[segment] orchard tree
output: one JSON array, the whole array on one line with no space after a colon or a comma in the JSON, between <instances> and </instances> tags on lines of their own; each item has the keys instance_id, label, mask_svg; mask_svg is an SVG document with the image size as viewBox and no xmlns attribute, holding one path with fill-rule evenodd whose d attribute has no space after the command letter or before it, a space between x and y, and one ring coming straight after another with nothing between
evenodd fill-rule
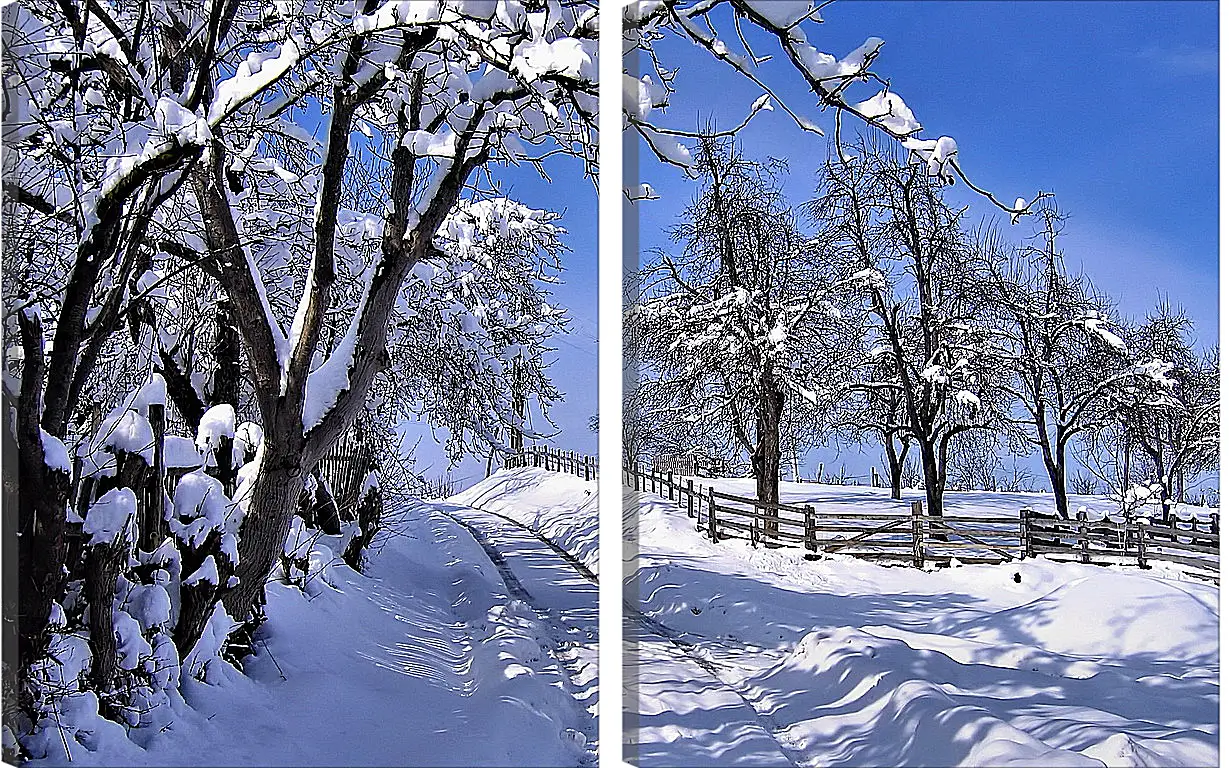
<instances>
[{"instance_id":1,"label":"orchard tree","mask_svg":"<svg viewBox=\"0 0 1229 768\"><path fill-rule=\"evenodd\" d=\"M788 391L815 403L832 399L846 357L842 352L848 321L845 307L859 278L836 262L823 258L821 247L801 234L777 184L781 169L747 160L730 140L702 140L696 161L703 174L701 190L671 234L679 252L661 254L644 268L643 292L626 316L641 336L643 360L653 377L674 382L681 402L690 402L696 421L708 424L720 421L750 458L759 500L772 505L779 501L782 415Z\"/></svg>"},{"instance_id":2,"label":"orchard tree","mask_svg":"<svg viewBox=\"0 0 1229 768\"><path fill-rule=\"evenodd\" d=\"M990 338L985 316L984 278L975 264L973 239L962 229L962 214L943 202L940 180L928 174L926 169L865 144L857 152L845 147L823 168L819 196L806 207L819 227L831 259L857 264L864 288L866 332L891 375L884 380L855 382L851 388L884 397L896 393L903 408L902 421L918 451L929 515L941 516L952 440L970 430L997 430L1003 406L993 383L999 373L996 361L984 352Z\"/></svg>"},{"instance_id":3,"label":"orchard tree","mask_svg":"<svg viewBox=\"0 0 1229 768\"><path fill-rule=\"evenodd\" d=\"M1109 405L1117 390L1141 376L1121 336L1116 332L1111 304L1086 279L1067 273L1058 241L1065 217L1053 205L1045 205L1037 210L1038 229L1025 248L1005 248L991 232L980 247L992 286L996 333L988 351L1009 375L1000 380L1004 393L1024 414L1009 421L1025 444L1038 449L1052 489L1059 516L1068 518L1068 450L1072 440L1086 431L1099 429L1110 417Z\"/></svg>"},{"instance_id":4,"label":"orchard tree","mask_svg":"<svg viewBox=\"0 0 1229 768\"><path fill-rule=\"evenodd\" d=\"M1143 489L1137 490L1134 495L1159 503L1163 518L1170 515L1172 502L1182 502L1187 482L1198 474L1215 471L1219 464L1219 349L1214 348L1201 355L1194 349L1191 320L1180 307L1163 300L1137 328L1129 329L1126 335L1135 351L1138 380L1116 397L1115 414L1122 424L1121 464L1125 467L1124 475L1130 478L1131 456L1138 456L1137 472L1147 479Z\"/></svg>"},{"instance_id":5,"label":"orchard tree","mask_svg":"<svg viewBox=\"0 0 1229 768\"><path fill-rule=\"evenodd\" d=\"M895 382L895 367L891 365L890 348L881 344L861 350L847 393L839 402L835 425L836 430L853 441L860 443L873 436L882 446L892 499L901 500L904 472L908 461L912 439L905 417L905 404L903 391Z\"/></svg>"}]
</instances>

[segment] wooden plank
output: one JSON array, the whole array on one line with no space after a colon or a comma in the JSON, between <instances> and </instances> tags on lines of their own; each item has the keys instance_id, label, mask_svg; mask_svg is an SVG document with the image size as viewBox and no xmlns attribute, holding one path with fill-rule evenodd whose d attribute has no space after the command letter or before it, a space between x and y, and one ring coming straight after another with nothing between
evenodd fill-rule
<instances>
[{"instance_id":1,"label":"wooden plank","mask_svg":"<svg viewBox=\"0 0 1229 768\"><path fill-rule=\"evenodd\" d=\"M732 514L747 518L764 521L775 521L781 524L799 527L804 527L804 521L780 517L770 516L748 510L718 504L717 507L720 512Z\"/></svg>"},{"instance_id":2,"label":"wooden plank","mask_svg":"<svg viewBox=\"0 0 1229 768\"><path fill-rule=\"evenodd\" d=\"M1019 517L992 516L968 516L970 515L957 516L945 514L941 516L935 516L923 515L924 519L939 522L971 522L991 524L1001 524L1014 526L1018 527L1019 521Z\"/></svg>"},{"instance_id":3,"label":"wooden plank","mask_svg":"<svg viewBox=\"0 0 1229 768\"><path fill-rule=\"evenodd\" d=\"M805 508L801 506L780 503L772 504L761 502L753 498L739 496L737 495L714 491L714 497L720 499L737 502L750 506L756 506L762 508L769 508L801 514L805 513Z\"/></svg>"},{"instance_id":4,"label":"wooden plank","mask_svg":"<svg viewBox=\"0 0 1229 768\"><path fill-rule=\"evenodd\" d=\"M1154 560L1160 560L1172 562L1198 568L1219 572L1219 561L1207 560L1150 551L1149 554L1149 559Z\"/></svg>"},{"instance_id":5,"label":"wooden plank","mask_svg":"<svg viewBox=\"0 0 1229 768\"><path fill-rule=\"evenodd\" d=\"M866 520L909 520L911 517L908 512L890 513L842 513L822 512L816 511L813 516L817 519Z\"/></svg>"},{"instance_id":6,"label":"wooden plank","mask_svg":"<svg viewBox=\"0 0 1229 768\"><path fill-rule=\"evenodd\" d=\"M904 518L906 519L897 520L880 527L870 530L846 540L841 544L834 548L830 545L825 551L833 552L874 535L878 533L882 533L896 528L909 521L912 518ZM910 541L908 546L912 547L912 542Z\"/></svg>"},{"instance_id":7,"label":"wooden plank","mask_svg":"<svg viewBox=\"0 0 1229 768\"><path fill-rule=\"evenodd\" d=\"M1138 529L1168 537L1172 536L1186 538L1200 538L1217 542L1219 541L1219 534L1213 534L1179 530L1151 524L1143 524L1138 526Z\"/></svg>"},{"instance_id":8,"label":"wooden plank","mask_svg":"<svg viewBox=\"0 0 1229 768\"><path fill-rule=\"evenodd\" d=\"M1156 542L1151 542L1150 550L1179 549L1184 551L1219 556L1220 552L1219 547L1210 547L1178 542Z\"/></svg>"}]
</instances>

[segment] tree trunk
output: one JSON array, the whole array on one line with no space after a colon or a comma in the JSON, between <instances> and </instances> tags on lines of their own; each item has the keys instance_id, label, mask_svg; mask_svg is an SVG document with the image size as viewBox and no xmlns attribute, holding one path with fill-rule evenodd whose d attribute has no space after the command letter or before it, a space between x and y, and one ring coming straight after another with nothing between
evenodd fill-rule
<instances>
[{"instance_id":1,"label":"tree trunk","mask_svg":"<svg viewBox=\"0 0 1229 768\"><path fill-rule=\"evenodd\" d=\"M890 434L885 437L885 452L891 489L891 499L896 500L902 499L902 482L905 459L908 449L908 445L904 444L899 452L895 449L895 438Z\"/></svg>"},{"instance_id":2,"label":"tree trunk","mask_svg":"<svg viewBox=\"0 0 1229 768\"><path fill-rule=\"evenodd\" d=\"M113 605L117 580L128 559L129 543L125 535L120 533L113 544L98 544L88 549L84 590L89 606L89 646L93 656L91 681L100 698L100 704L105 703L107 693L112 690L117 666L116 643L113 622Z\"/></svg>"},{"instance_id":3,"label":"tree trunk","mask_svg":"<svg viewBox=\"0 0 1229 768\"><path fill-rule=\"evenodd\" d=\"M941 517L943 513L943 501L944 483L934 445L927 442L919 442L919 453L925 489L927 515L934 517Z\"/></svg>"},{"instance_id":4,"label":"tree trunk","mask_svg":"<svg viewBox=\"0 0 1229 768\"><path fill-rule=\"evenodd\" d=\"M752 456L752 465L757 483L757 499L766 505L762 510L766 518L763 529L765 537L775 537L777 533L777 510L774 505L779 503L779 482L781 455L780 436L780 423L785 401L784 394L778 389L770 367L766 367L761 376L761 395L757 410L757 424L756 449Z\"/></svg>"},{"instance_id":5,"label":"tree trunk","mask_svg":"<svg viewBox=\"0 0 1229 768\"><path fill-rule=\"evenodd\" d=\"M1052 486L1056 511L1062 519L1070 519L1068 496L1066 487L1065 454L1057 453L1050 459L1044 461L1045 467Z\"/></svg>"},{"instance_id":6,"label":"tree trunk","mask_svg":"<svg viewBox=\"0 0 1229 768\"><path fill-rule=\"evenodd\" d=\"M236 573L240 583L223 597L223 603L232 618L242 621L246 618L283 549L293 515L303 489L304 466L302 453L294 448L303 442L299 439L291 445L284 435L274 433L266 436L260 468L252 487L252 499L247 516L242 523L238 551L240 559Z\"/></svg>"}]
</instances>

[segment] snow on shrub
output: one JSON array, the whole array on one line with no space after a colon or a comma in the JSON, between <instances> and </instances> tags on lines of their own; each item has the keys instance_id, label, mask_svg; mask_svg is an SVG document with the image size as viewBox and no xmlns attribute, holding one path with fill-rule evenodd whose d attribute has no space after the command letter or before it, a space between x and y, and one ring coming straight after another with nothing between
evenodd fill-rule
<instances>
[{"instance_id":1,"label":"snow on shrub","mask_svg":"<svg viewBox=\"0 0 1229 768\"><path fill-rule=\"evenodd\" d=\"M130 542L133 538L131 529L135 521L137 502L134 492L127 488L116 488L106 493L89 507L83 526L83 532L90 536L88 543L90 547L102 544L116 544L117 535L123 534Z\"/></svg>"}]
</instances>

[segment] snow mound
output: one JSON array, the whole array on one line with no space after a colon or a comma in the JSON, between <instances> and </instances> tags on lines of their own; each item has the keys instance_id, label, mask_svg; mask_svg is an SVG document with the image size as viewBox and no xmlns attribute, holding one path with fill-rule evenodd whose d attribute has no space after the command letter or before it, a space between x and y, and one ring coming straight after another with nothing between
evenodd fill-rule
<instances>
[{"instance_id":1,"label":"snow mound","mask_svg":"<svg viewBox=\"0 0 1229 768\"><path fill-rule=\"evenodd\" d=\"M598 573L598 497L596 480L589 481L567 474L535 468L519 468L502 470L452 497L447 501L496 513L517 521L550 540L583 563L594 573Z\"/></svg>"},{"instance_id":2,"label":"snow mound","mask_svg":"<svg viewBox=\"0 0 1229 768\"><path fill-rule=\"evenodd\" d=\"M855 629L810 632L798 644L792 654L749 682L750 690L772 690L779 704L774 710L774 719L793 723L779 735L798 749L821 752L830 765L964 765L1035 766L1039 765L1102 766L1095 758L1054 748L978 706L959 703L940 683L912 674L909 662L918 654L902 642L875 637Z\"/></svg>"},{"instance_id":3,"label":"snow mound","mask_svg":"<svg viewBox=\"0 0 1229 768\"><path fill-rule=\"evenodd\" d=\"M1107 570L1066 582L1032 601L975 618L953 621L943 615L932 620L928 631L994 643L1016 643L1041 647L1059 653L1076 656L1217 662L1218 656L1218 610L1216 606L1218 589L1205 585L1152 578L1118 570Z\"/></svg>"}]
</instances>

